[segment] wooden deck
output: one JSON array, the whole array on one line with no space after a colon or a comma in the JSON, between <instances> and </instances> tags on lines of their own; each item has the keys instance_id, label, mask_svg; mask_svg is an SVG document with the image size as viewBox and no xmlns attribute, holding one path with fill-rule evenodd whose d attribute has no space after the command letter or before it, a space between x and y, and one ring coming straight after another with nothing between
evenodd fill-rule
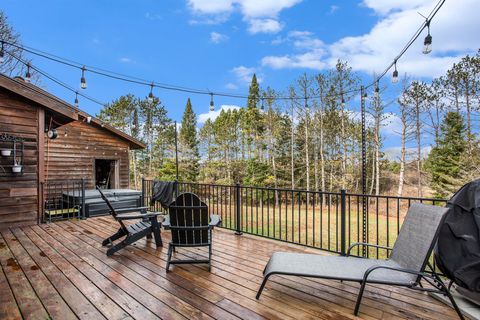
<instances>
[{"instance_id":1,"label":"wooden deck","mask_svg":"<svg viewBox=\"0 0 480 320\"><path fill-rule=\"evenodd\" d=\"M33 319L128 319L186 319L255 319L259 318L278 319L354 319L352 312L358 288L357 284L325 280L272 276L259 302L254 298L262 278L262 271L271 253L275 251L313 251L299 247L245 235L236 237L233 232L215 229L214 236L212 272L208 272L206 266L194 265L173 266L170 273L165 273L166 246L160 250L156 250L153 242L141 241L107 259L101 240L115 231L116 223L107 217L77 221L69 221L1 231L0 240L0 319L28 318ZM368 286L360 312L363 319L390 319L394 318L417 319L456 319L456 314L452 310L425 294L405 289L377 285ZM177 256L197 256L203 249L179 249ZM161 232L165 243L169 242L169 232Z\"/></svg>"}]
</instances>

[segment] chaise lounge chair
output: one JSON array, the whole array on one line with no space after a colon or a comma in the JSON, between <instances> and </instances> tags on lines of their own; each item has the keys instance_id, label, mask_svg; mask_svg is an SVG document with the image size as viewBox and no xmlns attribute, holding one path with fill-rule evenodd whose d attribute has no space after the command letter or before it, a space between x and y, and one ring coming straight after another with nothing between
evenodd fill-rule
<instances>
[{"instance_id":1,"label":"chaise lounge chair","mask_svg":"<svg viewBox=\"0 0 480 320\"><path fill-rule=\"evenodd\" d=\"M172 239L169 244L168 253L168 258L166 267L167 273L171 264L183 264L204 263L209 265L209 272L211 268L212 240L212 229L221 223L219 215L211 215L209 218L208 206L200 200L198 196L189 192L180 194L168 207L169 214L161 225L166 229L171 229ZM176 247L208 247L208 259L172 260L172 255Z\"/></svg>"},{"instance_id":2,"label":"chaise lounge chair","mask_svg":"<svg viewBox=\"0 0 480 320\"><path fill-rule=\"evenodd\" d=\"M410 207L393 248L389 248L365 243L356 243L351 245L346 256L325 256L314 254L304 254L280 252L275 252L271 257L265 268L263 281L256 296L258 300L269 277L273 275L283 275L322 278L335 280L359 282L361 285L354 312L354 316L358 314L365 287L368 283L382 284L407 287L416 290L441 293L447 296L461 319L464 319L448 288L435 272L429 273L425 272L426 266L430 266L428 261L437 239L440 227L443 223L448 209L439 207L416 203ZM358 246L366 246L386 249L391 251L390 259L385 260L368 259L349 256L352 248ZM425 280L431 287L423 287L419 281Z\"/></svg>"},{"instance_id":3,"label":"chaise lounge chair","mask_svg":"<svg viewBox=\"0 0 480 320\"><path fill-rule=\"evenodd\" d=\"M119 250L143 238L143 237L152 238L152 232L157 247L162 247L162 241L160 231L160 226L156 218L164 213L150 212L146 212L147 207L135 208L129 208L115 209L109 200L97 185L97 189L103 199L106 203L112 216L120 225L120 227L116 233L103 241L101 246L111 246L107 251L107 256L110 256ZM124 224L124 220L142 220L142 221L129 225ZM122 241L116 244L112 242L123 237L126 237Z\"/></svg>"}]
</instances>

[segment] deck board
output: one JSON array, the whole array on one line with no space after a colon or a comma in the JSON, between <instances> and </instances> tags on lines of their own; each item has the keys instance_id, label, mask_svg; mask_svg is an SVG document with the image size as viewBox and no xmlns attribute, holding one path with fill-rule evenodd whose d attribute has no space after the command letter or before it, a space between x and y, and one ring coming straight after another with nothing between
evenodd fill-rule
<instances>
[{"instance_id":1,"label":"deck board","mask_svg":"<svg viewBox=\"0 0 480 320\"><path fill-rule=\"evenodd\" d=\"M310 252L322 253L316 250L247 235L239 236L228 230L215 229L211 272L203 265L174 265L168 274L165 270L167 245L156 250L154 241L143 239L110 257L105 256L106 248L101 246L101 240L116 231L117 224L107 216L78 221L66 221L36 226L14 228L0 232L0 319L40 318L69 319L159 319L355 319L352 315L359 284L318 279L278 276L271 278L260 300L255 300L255 294L261 282L263 269L273 251ZM454 311L425 294L402 288L379 285L369 285L360 310L360 319L457 319ZM184 248L175 253L178 258L197 258L206 254L205 248ZM169 242L169 232L162 231L162 236L165 244Z\"/></svg>"}]
</instances>

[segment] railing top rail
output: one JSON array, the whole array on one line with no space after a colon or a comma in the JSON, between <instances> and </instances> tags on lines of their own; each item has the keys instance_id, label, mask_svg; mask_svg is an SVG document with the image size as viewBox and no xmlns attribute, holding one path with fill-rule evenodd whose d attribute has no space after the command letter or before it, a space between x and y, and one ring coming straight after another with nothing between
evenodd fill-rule
<instances>
[{"instance_id":1,"label":"railing top rail","mask_svg":"<svg viewBox=\"0 0 480 320\"><path fill-rule=\"evenodd\" d=\"M377 198L383 198L404 200L425 201L446 202L449 200L447 199L431 198L411 197L403 196L383 195L366 194L350 193L346 193L346 196L362 197Z\"/></svg>"},{"instance_id":2,"label":"railing top rail","mask_svg":"<svg viewBox=\"0 0 480 320\"><path fill-rule=\"evenodd\" d=\"M412 197L405 196L383 195L352 193L344 192L345 196L350 197L362 197L375 198L388 199L418 201L445 202L446 203L449 199L430 198ZM340 192L321 191L301 189L277 188L271 187L249 186L238 185L242 189L253 189L269 191L292 192L317 194L326 195L340 196L343 194ZM184 184L202 186L218 187L225 188L233 188L237 187L237 185L217 184L206 183L192 182L183 182L179 181L178 184ZM153 181L153 179L144 179L144 181Z\"/></svg>"}]
</instances>

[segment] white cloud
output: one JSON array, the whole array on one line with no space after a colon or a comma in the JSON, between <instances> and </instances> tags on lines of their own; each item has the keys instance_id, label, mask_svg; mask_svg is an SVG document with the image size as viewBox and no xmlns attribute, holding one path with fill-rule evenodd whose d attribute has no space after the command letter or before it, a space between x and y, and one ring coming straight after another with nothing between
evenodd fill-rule
<instances>
[{"instance_id":1,"label":"white cloud","mask_svg":"<svg viewBox=\"0 0 480 320\"><path fill-rule=\"evenodd\" d=\"M248 29L251 34L260 33L274 33L278 32L283 28L283 24L278 20L278 16L282 10L290 8L302 1L302 0L212 0L188 0L188 8L200 19L195 19L191 20L191 24L206 23L213 24L214 22L221 23L227 20L230 15L236 11L241 13L244 21L248 24Z\"/></svg>"},{"instance_id":2,"label":"white cloud","mask_svg":"<svg viewBox=\"0 0 480 320\"><path fill-rule=\"evenodd\" d=\"M225 86L225 88L232 90L236 90L238 87L236 84L232 83L227 83Z\"/></svg>"},{"instance_id":3,"label":"white cloud","mask_svg":"<svg viewBox=\"0 0 480 320\"><path fill-rule=\"evenodd\" d=\"M239 66L232 69L231 72L234 73L240 83L244 84L250 84L253 74L256 73L256 69L252 67ZM256 74L258 83L259 82L260 84L263 80L261 75L257 74Z\"/></svg>"},{"instance_id":4,"label":"white cloud","mask_svg":"<svg viewBox=\"0 0 480 320\"><path fill-rule=\"evenodd\" d=\"M340 7L336 5L331 5L328 13L332 15L333 14L340 9Z\"/></svg>"},{"instance_id":5,"label":"white cloud","mask_svg":"<svg viewBox=\"0 0 480 320\"><path fill-rule=\"evenodd\" d=\"M156 13L146 12L145 14L145 18L149 20L155 21L156 20L161 20L162 18L162 16L161 15Z\"/></svg>"},{"instance_id":6,"label":"white cloud","mask_svg":"<svg viewBox=\"0 0 480 320\"><path fill-rule=\"evenodd\" d=\"M242 107L235 105L222 105L219 110L214 111L210 111L206 113L199 114L198 117L198 122L199 124L203 124L209 119L212 121L214 121L220 114L222 110L226 111L235 109L239 109Z\"/></svg>"},{"instance_id":7,"label":"white cloud","mask_svg":"<svg viewBox=\"0 0 480 320\"><path fill-rule=\"evenodd\" d=\"M227 35L216 32L211 32L210 35L210 41L213 43L217 44L224 41L228 40L230 38Z\"/></svg>"},{"instance_id":8,"label":"white cloud","mask_svg":"<svg viewBox=\"0 0 480 320\"><path fill-rule=\"evenodd\" d=\"M283 29L283 25L278 21L274 19L268 18L264 19L252 19L248 20L249 25L248 30L251 34L262 33L277 33Z\"/></svg>"},{"instance_id":9,"label":"white cloud","mask_svg":"<svg viewBox=\"0 0 480 320\"><path fill-rule=\"evenodd\" d=\"M267 56L261 59L262 66L268 66L275 69L292 68L305 68L319 70L326 69L328 65L324 58L326 54L324 43L320 40L313 37L313 33L306 31L296 31L292 31L288 33L287 37L277 41L290 42L297 51L304 51L299 53L289 54L281 56Z\"/></svg>"},{"instance_id":10,"label":"white cloud","mask_svg":"<svg viewBox=\"0 0 480 320\"><path fill-rule=\"evenodd\" d=\"M127 57L123 57L119 59L120 62L125 63L130 63L134 62L133 60Z\"/></svg>"},{"instance_id":11,"label":"white cloud","mask_svg":"<svg viewBox=\"0 0 480 320\"><path fill-rule=\"evenodd\" d=\"M323 70L328 66L322 59L324 51L320 49L316 49L302 54L279 56L268 56L261 59L262 66L268 66L275 69L294 68L304 68L318 70Z\"/></svg>"},{"instance_id":12,"label":"white cloud","mask_svg":"<svg viewBox=\"0 0 480 320\"><path fill-rule=\"evenodd\" d=\"M382 151L384 152L386 159L390 160L391 161L399 161L401 156L401 147L390 147L383 150ZM406 153L406 161L411 161L415 159L416 159L416 157L417 149L413 147L408 147L405 149ZM420 155L421 153L421 158L423 159L427 158L432 148L431 146L426 146L421 148Z\"/></svg>"},{"instance_id":13,"label":"white cloud","mask_svg":"<svg viewBox=\"0 0 480 320\"><path fill-rule=\"evenodd\" d=\"M354 70L379 73L390 63L422 23L423 19L418 13L428 14L436 4L437 0L364 0L363 4L378 15L378 21L368 33L358 36L345 37L331 44L325 44L311 33L307 31L292 33L285 38L278 38L274 40L274 45L287 41L291 43L293 52L275 56L267 56L263 58L262 65L274 68L308 68L317 70L333 67L338 59L347 61ZM435 77L444 73L454 62L467 53L473 54L478 48L480 41L480 33L473 31L480 29L480 20L476 17L478 9L478 0L464 0L460 1L447 1L432 21L431 26L431 33L433 37L433 52L427 56L421 53L425 31L398 62L399 72L419 77Z\"/></svg>"}]
</instances>

